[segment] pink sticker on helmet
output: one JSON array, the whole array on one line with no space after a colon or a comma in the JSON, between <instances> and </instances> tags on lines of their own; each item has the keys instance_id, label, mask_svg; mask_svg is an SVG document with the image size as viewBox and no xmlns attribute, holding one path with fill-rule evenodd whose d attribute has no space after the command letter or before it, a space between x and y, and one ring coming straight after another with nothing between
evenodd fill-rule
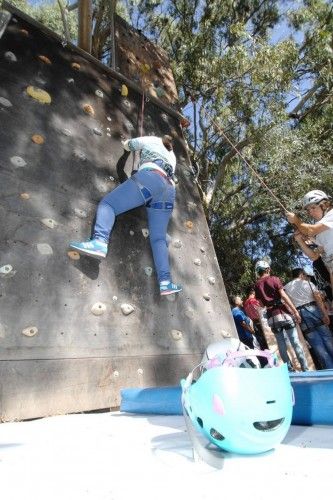
<instances>
[{"instance_id":1,"label":"pink sticker on helmet","mask_svg":"<svg viewBox=\"0 0 333 500\"><path fill-rule=\"evenodd\" d=\"M222 416L225 414L224 406L220 397L216 394L214 394L212 399L212 403L214 412L215 412Z\"/></svg>"}]
</instances>

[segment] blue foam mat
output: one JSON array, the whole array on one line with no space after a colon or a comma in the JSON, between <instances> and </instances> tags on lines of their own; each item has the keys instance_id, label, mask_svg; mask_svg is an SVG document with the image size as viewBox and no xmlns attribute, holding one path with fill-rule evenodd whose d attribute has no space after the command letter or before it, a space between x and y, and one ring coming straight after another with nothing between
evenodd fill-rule
<instances>
[{"instance_id":1,"label":"blue foam mat","mask_svg":"<svg viewBox=\"0 0 333 500\"><path fill-rule=\"evenodd\" d=\"M333 370L318 371L299 373L290 375L291 382L295 396L295 404L293 412L292 424L297 425L333 425ZM181 394L181 386L173 386L171 387L147 388L142 389L136 388L129 388L121 390L121 402L120 411L139 414L182 415Z\"/></svg>"}]
</instances>

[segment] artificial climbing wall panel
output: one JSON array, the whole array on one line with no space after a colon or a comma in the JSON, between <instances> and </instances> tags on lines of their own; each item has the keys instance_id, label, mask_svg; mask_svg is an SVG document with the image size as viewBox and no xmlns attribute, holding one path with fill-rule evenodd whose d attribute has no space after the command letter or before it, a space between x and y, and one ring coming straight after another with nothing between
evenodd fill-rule
<instances>
[{"instance_id":1,"label":"artificial climbing wall panel","mask_svg":"<svg viewBox=\"0 0 333 500\"><path fill-rule=\"evenodd\" d=\"M119 139L136 135L141 96L129 86L124 89L121 77L72 47L65 47L58 38L24 16L15 15L0 42L0 417L3 421L118 406L120 388L177 384L200 358L206 344L221 339L222 331L235 332L222 280L189 162L178 119L150 101L145 102L143 133L156 135L171 133L175 138L175 152L178 159L178 182L176 208L168 231L173 281L182 283L184 290L179 296L160 297L154 272L144 207L118 217L112 236L108 258L101 262L69 252L68 241L89 237L98 201L131 173L136 158L124 156Z\"/></svg>"}]
</instances>

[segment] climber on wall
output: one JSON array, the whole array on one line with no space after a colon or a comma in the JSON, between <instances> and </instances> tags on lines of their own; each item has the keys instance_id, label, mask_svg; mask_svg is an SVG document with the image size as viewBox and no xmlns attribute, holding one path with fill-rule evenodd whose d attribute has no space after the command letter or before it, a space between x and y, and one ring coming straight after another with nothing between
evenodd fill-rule
<instances>
[{"instance_id":1,"label":"climber on wall","mask_svg":"<svg viewBox=\"0 0 333 500\"><path fill-rule=\"evenodd\" d=\"M182 287L171 282L168 248L166 239L167 229L174 205L175 197L175 185L173 180L176 164L176 159L172 145L172 138L165 134L162 138L151 136L140 137L127 140L122 142L124 149L128 151L141 151L140 156L138 171L101 200L98 206L95 225L92 239L84 242L71 242L69 246L80 253L98 258L105 258L107 254L109 238L117 215L128 211L137 207L145 205L147 210L150 241L157 275L159 282L161 295L167 295L180 292Z\"/></svg>"}]
</instances>

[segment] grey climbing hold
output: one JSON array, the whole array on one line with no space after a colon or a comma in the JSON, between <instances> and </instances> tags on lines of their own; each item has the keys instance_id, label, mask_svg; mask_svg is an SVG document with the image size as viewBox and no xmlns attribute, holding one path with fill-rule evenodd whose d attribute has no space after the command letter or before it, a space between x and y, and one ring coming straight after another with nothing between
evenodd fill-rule
<instances>
[{"instance_id":1,"label":"grey climbing hold","mask_svg":"<svg viewBox=\"0 0 333 500\"><path fill-rule=\"evenodd\" d=\"M227 338L231 338L232 336L230 332L225 330L222 330L221 333L222 337Z\"/></svg>"},{"instance_id":2,"label":"grey climbing hold","mask_svg":"<svg viewBox=\"0 0 333 500\"><path fill-rule=\"evenodd\" d=\"M129 109L131 106L131 104L129 100L128 99L124 99L123 101L122 99L122 103L125 107Z\"/></svg>"},{"instance_id":3,"label":"grey climbing hold","mask_svg":"<svg viewBox=\"0 0 333 500\"><path fill-rule=\"evenodd\" d=\"M106 305L104 303L98 302L94 304L91 309L92 314L96 316L99 316L105 313L106 309Z\"/></svg>"},{"instance_id":4,"label":"grey climbing hold","mask_svg":"<svg viewBox=\"0 0 333 500\"><path fill-rule=\"evenodd\" d=\"M209 283L213 285L215 284L216 280L214 277L210 276L208 279Z\"/></svg>"},{"instance_id":5,"label":"grey climbing hold","mask_svg":"<svg viewBox=\"0 0 333 500\"><path fill-rule=\"evenodd\" d=\"M47 227L51 229L53 229L59 224L56 221L50 218L43 218L45 219L41 219L40 222Z\"/></svg>"},{"instance_id":6,"label":"grey climbing hold","mask_svg":"<svg viewBox=\"0 0 333 500\"><path fill-rule=\"evenodd\" d=\"M197 266L201 266L201 260L198 258L197 257L194 261L194 264Z\"/></svg>"},{"instance_id":7,"label":"grey climbing hold","mask_svg":"<svg viewBox=\"0 0 333 500\"><path fill-rule=\"evenodd\" d=\"M95 92L95 95L98 97L103 98L104 96L103 92L101 90L97 89Z\"/></svg>"},{"instance_id":8,"label":"grey climbing hold","mask_svg":"<svg viewBox=\"0 0 333 500\"><path fill-rule=\"evenodd\" d=\"M10 51L6 51L8 52L5 52L4 56L7 61L12 62L17 62L17 59L16 55L12 52Z\"/></svg>"},{"instance_id":9,"label":"grey climbing hold","mask_svg":"<svg viewBox=\"0 0 333 500\"><path fill-rule=\"evenodd\" d=\"M206 292L203 296L204 300L209 301L211 300L211 298L209 294L207 293Z\"/></svg>"},{"instance_id":10,"label":"grey climbing hold","mask_svg":"<svg viewBox=\"0 0 333 500\"><path fill-rule=\"evenodd\" d=\"M113 183L115 180L115 178L113 176L109 176L109 178Z\"/></svg>"},{"instance_id":11,"label":"grey climbing hold","mask_svg":"<svg viewBox=\"0 0 333 500\"><path fill-rule=\"evenodd\" d=\"M109 137L111 137L111 133L107 132L106 135Z\"/></svg>"},{"instance_id":12,"label":"grey climbing hold","mask_svg":"<svg viewBox=\"0 0 333 500\"><path fill-rule=\"evenodd\" d=\"M182 339L183 335L181 331L173 329L170 333L171 333L171 338L172 336L173 340L178 341Z\"/></svg>"},{"instance_id":13,"label":"grey climbing hold","mask_svg":"<svg viewBox=\"0 0 333 500\"><path fill-rule=\"evenodd\" d=\"M182 246L182 241L178 239L173 242L173 247L177 248L181 248Z\"/></svg>"},{"instance_id":14,"label":"grey climbing hold","mask_svg":"<svg viewBox=\"0 0 333 500\"><path fill-rule=\"evenodd\" d=\"M62 132L64 135L69 137L72 136L72 131L66 128L65 127L62 131Z\"/></svg>"},{"instance_id":15,"label":"grey climbing hold","mask_svg":"<svg viewBox=\"0 0 333 500\"><path fill-rule=\"evenodd\" d=\"M67 81L68 83L73 84L74 84L74 79L72 78L68 78Z\"/></svg>"},{"instance_id":16,"label":"grey climbing hold","mask_svg":"<svg viewBox=\"0 0 333 500\"><path fill-rule=\"evenodd\" d=\"M48 244L44 243L39 243L41 244L37 244L37 248L38 252L42 255L52 255L53 253L52 247Z\"/></svg>"},{"instance_id":17,"label":"grey climbing hold","mask_svg":"<svg viewBox=\"0 0 333 500\"><path fill-rule=\"evenodd\" d=\"M133 235L135 234L133 230L130 230L129 233L131 236L135 236Z\"/></svg>"},{"instance_id":18,"label":"grey climbing hold","mask_svg":"<svg viewBox=\"0 0 333 500\"><path fill-rule=\"evenodd\" d=\"M75 150L74 152L74 156L79 159L83 161L87 160L86 159L86 157L85 153L80 150Z\"/></svg>"},{"instance_id":19,"label":"grey climbing hold","mask_svg":"<svg viewBox=\"0 0 333 500\"><path fill-rule=\"evenodd\" d=\"M200 247L200 250L204 255L206 251L204 247Z\"/></svg>"},{"instance_id":20,"label":"grey climbing hold","mask_svg":"<svg viewBox=\"0 0 333 500\"><path fill-rule=\"evenodd\" d=\"M35 336L38 332L38 328L34 326L30 326L22 330L22 335L29 337L31 337Z\"/></svg>"},{"instance_id":21,"label":"grey climbing hold","mask_svg":"<svg viewBox=\"0 0 333 500\"><path fill-rule=\"evenodd\" d=\"M22 167L26 166L26 162L25 161L22 157L18 156L14 156L10 158L11 163L16 167Z\"/></svg>"},{"instance_id":22,"label":"grey climbing hold","mask_svg":"<svg viewBox=\"0 0 333 500\"><path fill-rule=\"evenodd\" d=\"M1 267L0 268L0 277L4 278L5 276L6 278L13 277L16 273L16 272L11 265L7 264Z\"/></svg>"},{"instance_id":23,"label":"grey climbing hold","mask_svg":"<svg viewBox=\"0 0 333 500\"><path fill-rule=\"evenodd\" d=\"M118 297L117 296L113 296L112 299L115 303L118 299Z\"/></svg>"},{"instance_id":24,"label":"grey climbing hold","mask_svg":"<svg viewBox=\"0 0 333 500\"><path fill-rule=\"evenodd\" d=\"M7 108L12 107L12 103L7 99L3 97L0 97L0 106L2 106Z\"/></svg>"},{"instance_id":25,"label":"grey climbing hold","mask_svg":"<svg viewBox=\"0 0 333 500\"><path fill-rule=\"evenodd\" d=\"M149 236L149 230L147 228L143 228L142 231L143 236L146 238Z\"/></svg>"},{"instance_id":26,"label":"grey climbing hold","mask_svg":"<svg viewBox=\"0 0 333 500\"><path fill-rule=\"evenodd\" d=\"M145 273L149 278L152 274L153 270L151 267L147 266L146 268L145 266Z\"/></svg>"},{"instance_id":27,"label":"grey climbing hold","mask_svg":"<svg viewBox=\"0 0 333 500\"><path fill-rule=\"evenodd\" d=\"M107 119L110 123L112 120L112 118L108 116Z\"/></svg>"},{"instance_id":28,"label":"grey climbing hold","mask_svg":"<svg viewBox=\"0 0 333 500\"><path fill-rule=\"evenodd\" d=\"M161 119L166 122L168 122L168 116L164 113L161 114Z\"/></svg>"},{"instance_id":29,"label":"grey climbing hold","mask_svg":"<svg viewBox=\"0 0 333 500\"><path fill-rule=\"evenodd\" d=\"M113 377L115 378L118 378L119 376L119 371L115 370L113 373Z\"/></svg>"},{"instance_id":30,"label":"grey climbing hold","mask_svg":"<svg viewBox=\"0 0 333 500\"><path fill-rule=\"evenodd\" d=\"M102 136L103 134L102 130L98 128L94 128L93 131L95 135Z\"/></svg>"},{"instance_id":31,"label":"grey climbing hold","mask_svg":"<svg viewBox=\"0 0 333 500\"><path fill-rule=\"evenodd\" d=\"M188 204L187 205L190 210L193 209L195 209L197 206L197 204L191 201L190 201L186 203Z\"/></svg>"},{"instance_id":32,"label":"grey climbing hold","mask_svg":"<svg viewBox=\"0 0 333 500\"><path fill-rule=\"evenodd\" d=\"M121 310L123 314L127 316L128 315L132 313L135 309L134 308L131 304L123 303L125 304L121 304Z\"/></svg>"},{"instance_id":33,"label":"grey climbing hold","mask_svg":"<svg viewBox=\"0 0 333 500\"><path fill-rule=\"evenodd\" d=\"M142 368L139 368L137 371L138 375L143 375L144 371Z\"/></svg>"},{"instance_id":34,"label":"grey climbing hold","mask_svg":"<svg viewBox=\"0 0 333 500\"><path fill-rule=\"evenodd\" d=\"M82 219L87 218L88 215L86 211L82 209L74 208L74 211L75 215Z\"/></svg>"},{"instance_id":35,"label":"grey climbing hold","mask_svg":"<svg viewBox=\"0 0 333 500\"><path fill-rule=\"evenodd\" d=\"M193 319L195 315L195 311L191 308L189 308L185 310L185 316L190 319Z\"/></svg>"}]
</instances>

